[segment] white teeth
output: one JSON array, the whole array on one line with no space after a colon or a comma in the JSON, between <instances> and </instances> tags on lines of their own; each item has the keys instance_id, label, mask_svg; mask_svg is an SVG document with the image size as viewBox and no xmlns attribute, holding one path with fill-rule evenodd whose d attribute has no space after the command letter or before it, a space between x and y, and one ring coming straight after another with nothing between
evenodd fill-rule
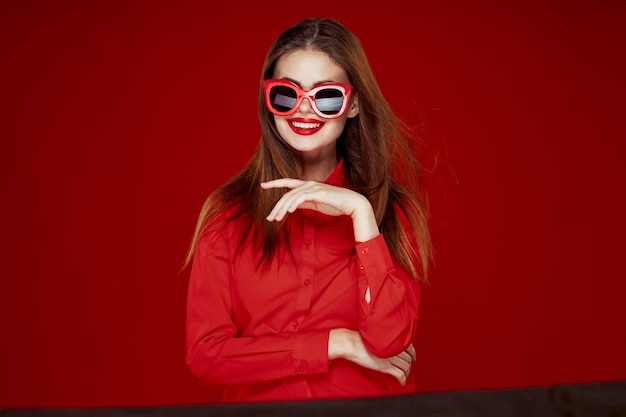
<instances>
[{"instance_id":1,"label":"white teeth","mask_svg":"<svg viewBox=\"0 0 626 417\"><path fill-rule=\"evenodd\" d=\"M321 123L305 123L292 121L291 123L294 127L304 129L313 129L317 128L321 126Z\"/></svg>"}]
</instances>

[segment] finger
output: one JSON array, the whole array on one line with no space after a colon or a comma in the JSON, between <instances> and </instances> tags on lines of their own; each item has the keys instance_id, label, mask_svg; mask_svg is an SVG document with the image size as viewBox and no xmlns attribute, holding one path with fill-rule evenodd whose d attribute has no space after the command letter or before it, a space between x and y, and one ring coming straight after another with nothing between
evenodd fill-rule
<instances>
[{"instance_id":1,"label":"finger","mask_svg":"<svg viewBox=\"0 0 626 417\"><path fill-rule=\"evenodd\" d=\"M403 387L406 383L407 377L408 374L407 374L401 369L397 367L390 363L389 362L389 366L383 371L386 373L396 378Z\"/></svg>"},{"instance_id":2,"label":"finger","mask_svg":"<svg viewBox=\"0 0 626 417\"><path fill-rule=\"evenodd\" d=\"M315 184L307 184L291 191L289 198L288 204L285 205L288 212L292 213L297 209L304 206L315 207L315 203L322 203L325 201L326 197L325 191Z\"/></svg>"},{"instance_id":3,"label":"finger","mask_svg":"<svg viewBox=\"0 0 626 417\"><path fill-rule=\"evenodd\" d=\"M289 213L294 213L299 207L306 207L310 205L314 206L315 202L321 202L324 198L323 192L315 182L305 182L304 183L288 192L280 199L272 213L274 216L275 220L280 221Z\"/></svg>"},{"instance_id":4,"label":"finger","mask_svg":"<svg viewBox=\"0 0 626 417\"><path fill-rule=\"evenodd\" d=\"M409 367L413 361L413 358L408 352L404 351L397 355L398 358L403 360L408 363Z\"/></svg>"},{"instance_id":5,"label":"finger","mask_svg":"<svg viewBox=\"0 0 626 417\"><path fill-rule=\"evenodd\" d=\"M283 195L275 205L270 213L266 218L269 222L274 220L279 221L283 219L287 213L287 211L293 212L297 207L293 208L293 202L298 196L301 190L313 187L316 183L311 181L305 181L287 178L261 183L262 188L275 188L294 187Z\"/></svg>"},{"instance_id":6,"label":"finger","mask_svg":"<svg viewBox=\"0 0 626 417\"><path fill-rule=\"evenodd\" d=\"M295 188L300 186L306 183L305 181L296 179L287 178L283 178L260 183L261 187L265 189L274 188Z\"/></svg>"},{"instance_id":7,"label":"finger","mask_svg":"<svg viewBox=\"0 0 626 417\"><path fill-rule=\"evenodd\" d=\"M265 218L269 221L275 220L280 221L285 215L287 210L291 204L294 194L299 188L307 183L303 183L303 184L296 188L289 191L282 196L274 206L269 215ZM279 181L283 182L283 179L271 182L275 185ZM268 184L270 183L262 183L262 187ZM294 181L291 185L295 185Z\"/></svg>"},{"instance_id":8,"label":"finger","mask_svg":"<svg viewBox=\"0 0 626 417\"><path fill-rule=\"evenodd\" d=\"M267 220L271 221L273 220L280 221L286 216L288 212L292 212L295 211L294 202L298 197L300 189L305 185L296 188L289 191L283 195L275 205L270 213L267 218Z\"/></svg>"},{"instance_id":9,"label":"finger","mask_svg":"<svg viewBox=\"0 0 626 417\"><path fill-rule=\"evenodd\" d=\"M411 343L405 351L406 352L411 356L413 361L417 360L416 359L416 351L413 344Z\"/></svg>"},{"instance_id":10,"label":"finger","mask_svg":"<svg viewBox=\"0 0 626 417\"><path fill-rule=\"evenodd\" d=\"M396 357L389 358L388 362L398 369L401 370L405 377L408 377L409 374L411 369L411 364L402 359L401 359L396 356Z\"/></svg>"},{"instance_id":11,"label":"finger","mask_svg":"<svg viewBox=\"0 0 626 417\"><path fill-rule=\"evenodd\" d=\"M287 209L285 207L287 203L286 202L284 196L276 203L276 204L272 209L272 210L266 219L269 221L280 221L285 217Z\"/></svg>"}]
</instances>

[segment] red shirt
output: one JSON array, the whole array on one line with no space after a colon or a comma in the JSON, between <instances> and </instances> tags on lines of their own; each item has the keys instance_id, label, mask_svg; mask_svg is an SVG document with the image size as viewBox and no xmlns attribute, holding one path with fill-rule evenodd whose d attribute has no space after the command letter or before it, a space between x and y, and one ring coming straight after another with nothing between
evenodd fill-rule
<instances>
[{"instance_id":1,"label":"red shirt","mask_svg":"<svg viewBox=\"0 0 626 417\"><path fill-rule=\"evenodd\" d=\"M347 216L327 216L315 211L301 209L288 216L286 223L293 259L285 247L280 247L271 266L265 270L256 269L256 259L250 244L235 258L234 253L241 231L241 224L233 220L213 239L201 238L193 260L188 294L187 317L187 362L193 374L207 383L225 385L224 402L297 400L390 395L410 392L411 377L404 388L392 376L363 368L344 359L328 361L328 339L331 328L358 329L369 351L380 357L394 356L407 348L415 335L419 300L419 284L394 262L382 235L365 242L355 242L351 217ZM342 162L325 182L332 185L342 186ZM371 297L370 303L365 302L365 293L369 286Z\"/></svg>"}]
</instances>

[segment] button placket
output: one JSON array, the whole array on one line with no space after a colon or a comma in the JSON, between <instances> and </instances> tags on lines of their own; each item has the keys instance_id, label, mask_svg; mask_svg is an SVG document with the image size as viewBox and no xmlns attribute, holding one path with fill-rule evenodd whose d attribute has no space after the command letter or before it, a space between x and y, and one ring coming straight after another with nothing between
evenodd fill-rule
<instances>
[{"instance_id":1,"label":"button placket","mask_svg":"<svg viewBox=\"0 0 626 417\"><path fill-rule=\"evenodd\" d=\"M297 297L294 316L292 316L292 321L289 327L290 331L298 331L303 325L309 313L311 305L315 270L315 256L314 249L315 227L311 220L305 216L302 225L302 241L298 255L299 259L298 272L299 288L297 291Z\"/></svg>"}]
</instances>

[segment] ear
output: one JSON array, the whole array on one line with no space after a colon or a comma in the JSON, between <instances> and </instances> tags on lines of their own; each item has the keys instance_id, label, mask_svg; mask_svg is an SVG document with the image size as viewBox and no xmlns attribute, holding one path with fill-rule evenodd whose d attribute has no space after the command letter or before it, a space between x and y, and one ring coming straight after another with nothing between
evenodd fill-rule
<instances>
[{"instance_id":1,"label":"ear","mask_svg":"<svg viewBox=\"0 0 626 417\"><path fill-rule=\"evenodd\" d=\"M358 96L359 95L356 94L352 95L347 113L347 117L349 118L353 118L358 115L359 111Z\"/></svg>"}]
</instances>

